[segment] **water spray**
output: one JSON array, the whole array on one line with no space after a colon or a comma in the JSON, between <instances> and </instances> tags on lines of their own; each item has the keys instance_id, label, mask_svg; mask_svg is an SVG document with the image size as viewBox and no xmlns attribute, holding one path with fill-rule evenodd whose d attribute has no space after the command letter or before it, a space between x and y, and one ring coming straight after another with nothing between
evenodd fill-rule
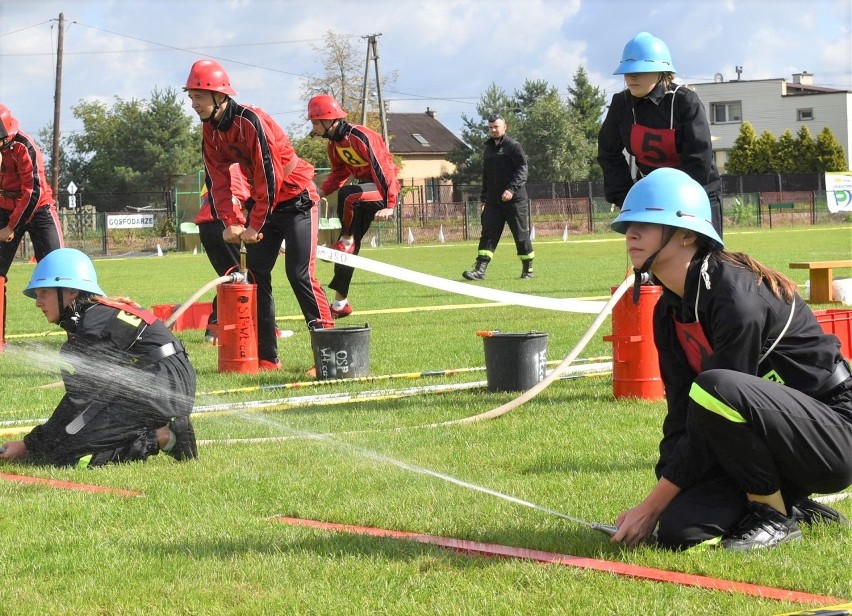
<instances>
[{"instance_id":1,"label":"water spray","mask_svg":"<svg viewBox=\"0 0 852 616\"><path fill-rule=\"evenodd\" d=\"M390 464L408 471L433 477L466 488L500 498L504 500L540 511L572 522L602 533L612 537L617 531L616 527L586 520L573 516L482 486L461 480L446 474L392 458L374 451L359 446L334 439L326 435L297 430L267 418L264 422L310 439L317 440L351 451L370 460Z\"/></svg>"}]
</instances>

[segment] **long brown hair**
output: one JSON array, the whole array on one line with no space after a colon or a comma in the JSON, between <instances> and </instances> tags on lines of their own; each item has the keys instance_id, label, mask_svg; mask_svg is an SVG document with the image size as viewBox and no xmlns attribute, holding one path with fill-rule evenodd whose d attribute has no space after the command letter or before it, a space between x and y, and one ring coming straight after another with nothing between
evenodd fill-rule
<instances>
[{"instance_id":1,"label":"long brown hair","mask_svg":"<svg viewBox=\"0 0 852 616\"><path fill-rule=\"evenodd\" d=\"M719 250L713 254L720 260L751 271L754 275L758 285L765 282L770 291L776 298L791 302L798 291L797 284L784 274L760 263L744 253Z\"/></svg>"}]
</instances>

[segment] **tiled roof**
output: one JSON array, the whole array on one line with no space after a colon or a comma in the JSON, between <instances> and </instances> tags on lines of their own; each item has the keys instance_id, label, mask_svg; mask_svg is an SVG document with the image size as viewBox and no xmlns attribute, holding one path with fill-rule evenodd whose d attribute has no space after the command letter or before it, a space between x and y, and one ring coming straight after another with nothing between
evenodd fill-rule
<instances>
[{"instance_id":1,"label":"tiled roof","mask_svg":"<svg viewBox=\"0 0 852 616\"><path fill-rule=\"evenodd\" d=\"M464 143L434 117L425 113L387 113L387 128L391 153L402 156L423 155L445 155Z\"/></svg>"}]
</instances>

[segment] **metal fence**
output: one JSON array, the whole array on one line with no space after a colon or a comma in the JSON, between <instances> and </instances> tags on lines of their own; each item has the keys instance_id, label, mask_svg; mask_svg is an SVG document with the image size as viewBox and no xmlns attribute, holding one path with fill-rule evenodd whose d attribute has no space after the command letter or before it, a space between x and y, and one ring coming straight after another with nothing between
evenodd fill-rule
<instances>
[{"instance_id":1,"label":"metal fence","mask_svg":"<svg viewBox=\"0 0 852 616\"><path fill-rule=\"evenodd\" d=\"M114 255L138 252L155 252L159 246L163 251L185 249L188 244L180 235L179 223L193 219L198 207L203 182L200 172L182 177L175 192L133 193L105 193L77 192L77 209L67 209L70 194L58 194L59 212L66 245L94 255ZM724 225L726 229L763 228L852 223L852 213L831 214L828 210L823 173L782 175L722 176ZM365 241L376 246L409 243L428 243L476 240L480 233L480 185L442 185L437 181L403 185L403 194L397 216L391 221L374 223ZM536 237L567 237L571 234L609 233L609 224L617 213L603 196L603 183L599 181L528 183L532 226ZM107 217L116 213L149 213L153 218L151 227L127 229L108 229ZM31 243L24 241L19 250L19 258L27 260L32 254Z\"/></svg>"}]
</instances>

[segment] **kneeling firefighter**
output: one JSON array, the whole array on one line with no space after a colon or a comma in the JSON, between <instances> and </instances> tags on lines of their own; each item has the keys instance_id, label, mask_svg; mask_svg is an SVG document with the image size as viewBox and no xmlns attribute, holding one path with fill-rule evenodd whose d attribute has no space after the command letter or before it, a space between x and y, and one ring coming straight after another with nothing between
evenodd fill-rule
<instances>
[{"instance_id":1,"label":"kneeling firefighter","mask_svg":"<svg viewBox=\"0 0 852 616\"><path fill-rule=\"evenodd\" d=\"M159 319L127 298L108 298L99 286L93 264L85 254L75 249L63 248L51 252L38 263L23 294L33 298L49 323L57 323L69 336L59 352L63 363L62 376L66 393L46 423L36 427L20 441L6 442L0 460L24 460L58 466L96 467L106 464L142 460L163 451L178 460L195 459L197 455L195 436L189 417L194 404L196 375L182 344Z\"/></svg>"}]
</instances>

